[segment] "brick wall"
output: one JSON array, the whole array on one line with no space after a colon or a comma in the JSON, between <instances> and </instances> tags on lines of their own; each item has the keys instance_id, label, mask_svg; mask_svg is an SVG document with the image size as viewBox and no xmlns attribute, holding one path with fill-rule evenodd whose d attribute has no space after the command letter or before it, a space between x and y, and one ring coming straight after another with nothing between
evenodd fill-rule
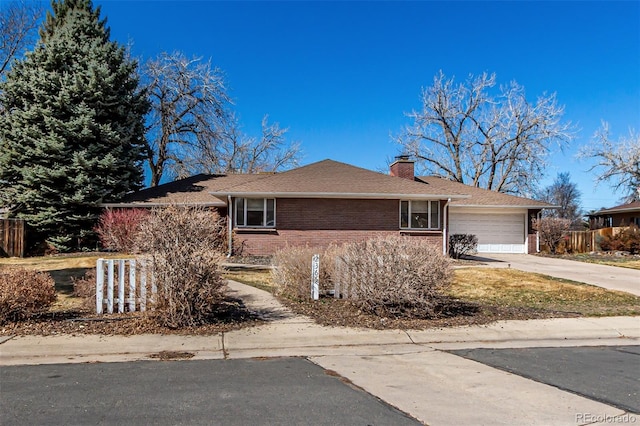
<instances>
[{"instance_id":1,"label":"brick wall","mask_svg":"<svg viewBox=\"0 0 640 426\"><path fill-rule=\"evenodd\" d=\"M533 254L537 253L537 235L534 233L528 235L528 252L529 254Z\"/></svg>"},{"instance_id":2,"label":"brick wall","mask_svg":"<svg viewBox=\"0 0 640 426\"><path fill-rule=\"evenodd\" d=\"M333 243L339 244L345 242L366 240L377 236L400 235L399 224L399 200L357 200L335 199L276 199L276 230L248 230L236 229L236 242L242 241L244 255L267 255L287 246L305 245L325 247ZM442 242L442 232L406 232L401 233L411 238L424 238L441 247Z\"/></svg>"}]
</instances>

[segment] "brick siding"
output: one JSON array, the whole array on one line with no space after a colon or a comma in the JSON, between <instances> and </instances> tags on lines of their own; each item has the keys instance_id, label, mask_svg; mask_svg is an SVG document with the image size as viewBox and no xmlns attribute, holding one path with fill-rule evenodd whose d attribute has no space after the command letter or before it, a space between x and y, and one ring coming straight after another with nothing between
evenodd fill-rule
<instances>
[{"instance_id":1,"label":"brick siding","mask_svg":"<svg viewBox=\"0 0 640 426\"><path fill-rule=\"evenodd\" d=\"M442 241L442 233L438 231L430 232L401 232L399 228L399 200L312 199L276 199L276 229L268 230L252 230L236 229L235 241L242 244L242 253L246 255L268 255L284 247L302 245L325 247L333 243L338 244L369 239L377 236L398 235L406 235L411 238L424 238L441 247Z\"/></svg>"}]
</instances>

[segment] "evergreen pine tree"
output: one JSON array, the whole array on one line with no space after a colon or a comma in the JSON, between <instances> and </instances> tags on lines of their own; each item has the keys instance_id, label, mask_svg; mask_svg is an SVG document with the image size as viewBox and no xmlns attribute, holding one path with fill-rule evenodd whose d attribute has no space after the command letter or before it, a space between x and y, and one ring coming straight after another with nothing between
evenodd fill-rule
<instances>
[{"instance_id":1,"label":"evergreen pine tree","mask_svg":"<svg viewBox=\"0 0 640 426\"><path fill-rule=\"evenodd\" d=\"M14 64L0 90L3 109L0 125L0 206L9 207L11 216L24 218L40 239L63 251L78 247L90 232L100 211L100 203L117 201L127 193L140 187L142 182L142 163L144 151L144 117L149 107L145 93L139 88L136 63L128 58L125 49L117 43L110 41L110 30L90 0L53 0L52 8L40 30L40 38L34 50Z\"/></svg>"}]
</instances>

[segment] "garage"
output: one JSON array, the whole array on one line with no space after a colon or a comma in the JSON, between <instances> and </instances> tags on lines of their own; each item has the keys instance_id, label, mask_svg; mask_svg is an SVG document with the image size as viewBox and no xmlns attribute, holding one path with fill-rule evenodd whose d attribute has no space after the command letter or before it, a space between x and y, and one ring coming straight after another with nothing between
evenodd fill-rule
<instances>
[{"instance_id":1,"label":"garage","mask_svg":"<svg viewBox=\"0 0 640 426\"><path fill-rule=\"evenodd\" d=\"M455 211L451 210L449 217L449 234L472 234L478 236L478 253L526 253L525 213L496 213L478 212L476 213Z\"/></svg>"}]
</instances>

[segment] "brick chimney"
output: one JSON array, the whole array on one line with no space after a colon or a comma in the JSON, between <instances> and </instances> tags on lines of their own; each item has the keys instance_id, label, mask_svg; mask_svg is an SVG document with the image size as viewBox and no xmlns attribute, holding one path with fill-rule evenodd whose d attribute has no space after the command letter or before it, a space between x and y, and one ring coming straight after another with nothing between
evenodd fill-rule
<instances>
[{"instance_id":1,"label":"brick chimney","mask_svg":"<svg viewBox=\"0 0 640 426\"><path fill-rule=\"evenodd\" d=\"M395 156L396 160L390 165L390 175L393 176L411 180L413 181L415 177L414 172L414 161L410 159L409 155L401 155L396 157Z\"/></svg>"}]
</instances>

